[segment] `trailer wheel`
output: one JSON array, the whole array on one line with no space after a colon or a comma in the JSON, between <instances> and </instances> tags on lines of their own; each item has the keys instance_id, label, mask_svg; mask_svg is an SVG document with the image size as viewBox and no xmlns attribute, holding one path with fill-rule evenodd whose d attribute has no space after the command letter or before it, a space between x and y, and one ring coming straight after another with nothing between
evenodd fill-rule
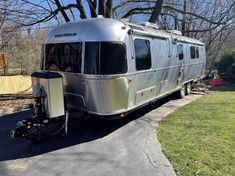
<instances>
[{"instance_id":1,"label":"trailer wheel","mask_svg":"<svg viewBox=\"0 0 235 176\"><path fill-rule=\"evenodd\" d=\"M186 92L186 85L182 85L181 89L176 93L178 99L179 98L183 98L185 96Z\"/></svg>"},{"instance_id":2,"label":"trailer wheel","mask_svg":"<svg viewBox=\"0 0 235 176\"><path fill-rule=\"evenodd\" d=\"M185 94L188 95L191 93L192 85L190 82L186 84L186 90Z\"/></svg>"}]
</instances>

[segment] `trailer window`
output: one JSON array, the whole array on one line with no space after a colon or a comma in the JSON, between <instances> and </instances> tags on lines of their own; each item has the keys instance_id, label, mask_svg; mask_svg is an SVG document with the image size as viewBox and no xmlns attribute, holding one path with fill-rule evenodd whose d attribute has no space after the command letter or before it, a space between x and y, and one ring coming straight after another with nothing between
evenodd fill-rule
<instances>
[{"instance_id":1,"label":"trailer window","mask_svg":"<svg viewBox=\"0 0 235 176\"><path fill-rule=\"evenodd\" d=\"M191 59L195 59L196 58L196 54L195 47L194 46L190 46L190 49Z\"/></svg>"},{"instance_id":2,"label":"trailer window","mask_svg":"<svg viewBox=\"0 0 235 176\"><path fill-rule=\"evenodd\" d=\"M46 45L46 49L45 56L46 54L45 61L45 68L46 70L59 71L70 72L81 73L81 69L82 51L82 43L60 43L58 44L48 44Z\"/></svg>"},{"instance_id":3,"label":"trailer window","mask_svg":"<svg viewBox=\"0 0 235 176\"><path fill-rule=\"evenodd\" d=\"M104 75L115 74L119 74L126 73L127 71L126 49L124 44L120 42L86 42L85 45L85 54L84 69L84 73L87 74Z\"/></svg>"},{"instance_id":4,"label":"trailer window","mask_svg":"<svg viewBox=\"0 0 235 176\"><path fill-rule=\"evenodd\" d=\"M190 46L190 49L191 59L199 59L199 47Z\"/></svg>"},{"instance_id":5,"label":"trailer window","mask_svg":"<svg viewBox=\"0 0 235 176\"><path fill-rule=\"evenodd\" d=\"M183 50L183 46L184 45L181 44L177 45L177 46L179 58L179 60L183 60L184 58Z\"/></svg>"},{"instance_id":6,"label":"trailer window","mask_svg":"<svg viewBox=\"0 0 235 176\"><path fill-rule=\"evenodd\" d=\"M150 69L151 67L151 61L150 46L150 42L148 40L140 39L135 39L134 42L135 51L136 65L136 69L139 70L143 70Z\"/></svg>"}]
</instances>

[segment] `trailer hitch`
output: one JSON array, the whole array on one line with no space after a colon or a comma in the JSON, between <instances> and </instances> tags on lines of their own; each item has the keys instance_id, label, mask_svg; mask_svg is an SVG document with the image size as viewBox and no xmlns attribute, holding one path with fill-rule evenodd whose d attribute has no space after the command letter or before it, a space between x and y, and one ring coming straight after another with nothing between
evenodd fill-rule
<instances>
[{"instance_id":1,"label":"trailer hitch","mask_svg":"<svg viewBox=\"0 0 235 176\"><path fill-rule=\"evenodd\" d=\"M17 122L16 127L16 129L15 130L11 130L10 135L12 138L18 137L22 137L25 136L26 132L27 134L27 123L26 125L25 120L24 120Z\"/></svg>"},{"instance_id":2,"label":"trailer hitch","mask_svg":"<svg viewBox=\"0 0 235 176\"><path fill-rule=\"evenodd\" d=\"M41 115L37 115L32 117L33 118L28 118L17 122L16 124L16 128L10 132L10 136L13 138L18 137L23 137L28 138L32 137L32 134L35 134L36 130L39 134L40 130L38 129L42 129L44 127L48 126L51 122L50 123L48 118L47 120L42 113ZM35 130L32 130L33 129Z\"/></svg>"},{"instance_id":3,"label":"trailer hitch","mask_svg":"<svg viewBox=\"0 0 235 176\"><path fill-rule=\"evenodd\" d=\"M16 123L16 127L15 129L10 131L10 135L12 138L16 138L16 137L29 139L33 141L39 141L47 139L53 136L55 136L59 134L67 134L68 115L68 111L64 117L60 117L51 119L46 117L45 113L42 111L43 109L42 107L43 105L38 98L36 101L36 108L35 106L36 115L31 118L29 118L19 121ZM62 125L59 125L59 129L55 130L52 133L51 130L48 134L47 130L47 127L53 124L60 124L62 121ZM65 118L64 119L64 120L61 119Z\"/></svg>"}]
</instances>

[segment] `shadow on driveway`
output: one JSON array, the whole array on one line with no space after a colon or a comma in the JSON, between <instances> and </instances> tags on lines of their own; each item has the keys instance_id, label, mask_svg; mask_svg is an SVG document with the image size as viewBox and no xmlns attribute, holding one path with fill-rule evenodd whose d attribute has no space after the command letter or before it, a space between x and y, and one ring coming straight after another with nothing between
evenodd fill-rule
<instances>
[{"instance_id":1,"label":"shadow on driveway","mask_svg":"<svg viewBox=\"0 0 235 176\"><path fill-rule=\"evenodd\" d=\"M0 161L4 161L17 159L30 157L39 155L50 152L56 150L79 144L84 143L101 138L111 133L125 125L130 122L142 116L165 103L173 99L175 97L172 95L162 99L140 109L135 111L123 119L108 121L109 120L93 119L86 119L78 117L74 114L69 120L68 135L64 136L58 136L42 142L38 144L33 144L28 140L19 138L11 139L9 135L10 131L15 128L16 122L20 120L28 117L32 117L33 113L33 110L24 111L13 114L2 116L0 116Z\"/></svg>"}]
</instances>

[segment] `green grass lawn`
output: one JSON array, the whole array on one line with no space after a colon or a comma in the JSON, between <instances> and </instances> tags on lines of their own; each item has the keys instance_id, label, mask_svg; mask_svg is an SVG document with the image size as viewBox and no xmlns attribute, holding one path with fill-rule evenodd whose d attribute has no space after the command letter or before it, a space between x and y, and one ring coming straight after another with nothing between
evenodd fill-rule
<instances>
[{"instance_id":1,"label":"green grass lawn","mask_svg":"<svg viewBox=\"0 0 235 176\"><path fill-rule=\"evenodd\" d=\"M221 87L215 92L208 94L197 100L179 109L165 118L159 125L157 128L158 133L158 137L162 145L163 151L172 164L177 174L185 176L197 175L214 176L219 175L223 176L227 175L231 176L235 176L235 85L234 88L228 87Z\"/></svg>"}]
</instances>

